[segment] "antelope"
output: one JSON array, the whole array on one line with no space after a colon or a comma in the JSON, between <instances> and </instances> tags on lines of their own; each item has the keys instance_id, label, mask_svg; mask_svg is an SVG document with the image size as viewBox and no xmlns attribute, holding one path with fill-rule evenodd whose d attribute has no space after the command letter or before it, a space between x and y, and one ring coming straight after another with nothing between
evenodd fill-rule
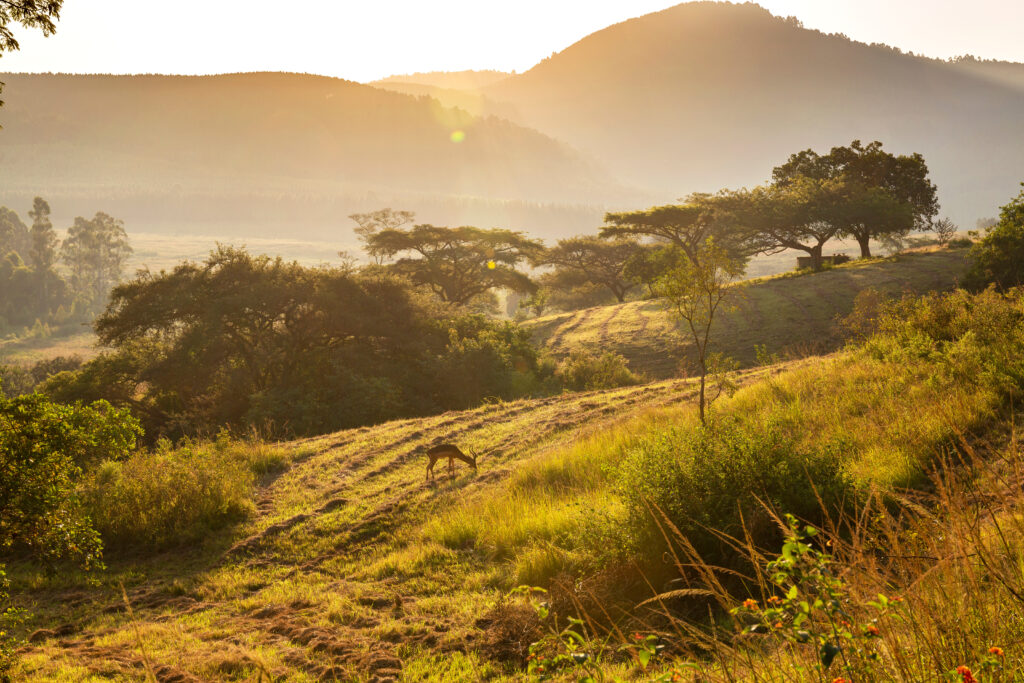
<instances>
[{"instance_id":1,"label":"antelope","mask_svg":"<svg viewBox=\"0 0 1024 683\"><path fill-rule=\"evenodd\" d=\"M429 459L426 472L426 479L429 481L433 476L433 469L437 461L443 458L448 458L448 465L450 476L454 477L454 460L457 459L467 463L475 472L477 469L477 454L474 452L472 457L466 455L456 446L452 444L442 444L426 450L426 454Z\"/></svg>"}]
</instances>

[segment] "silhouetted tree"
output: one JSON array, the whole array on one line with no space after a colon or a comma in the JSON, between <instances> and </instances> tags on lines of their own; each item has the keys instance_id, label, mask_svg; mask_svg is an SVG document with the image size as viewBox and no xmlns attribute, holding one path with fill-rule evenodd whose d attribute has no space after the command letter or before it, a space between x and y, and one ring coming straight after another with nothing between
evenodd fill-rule
<instances>
[{"instance_id":1,"label":"silhouetted tree","mask_svg":"<svg viewBox=\"0 0 1024 683\"><path fill-rule=\"evenodd\" d=\"M413 221L415 214L409 211L395 211L389 208L385 208L374 212L350 214L349 218L357 223L357 227L353 229L359 240L363 243L364 249L378 265L382 263L385 255L372 247L370 237L381 230L387 230L396 229Z\"/></svg>"},{"instance_id":2,"label":"silhouetted tree","mask_svg":"<svg viewBox=\"0 0 1024 683\"><path fill-rule=\"evenodd\" d=\"M940 245L945 246L953 239L958 231L958 226L953 221L948 218L944 218L935 222L933 226L933 230Z\"/></svg>"},{"instance_id":3,"label":"silhouetted tree","mask_svg":"<svg viewBox=\"0 0 1024 683\"><path fill-rule=\"evenodd\" d=\"M537 255L542 247L540 242L526 238L521 233L502 229L484 229L468 226L452 228L422 224L409 229L384 229L368 235L367 247L389 259L401 254L409 254L390 265L393 270L404 275L416 284L426 286L445 303L466 305L474 298L496 287L504 287L517 292L531 292L534 286L530 279L515 268L521 263Z\"/></svg>"},{"instance_id":4,"label":"silhouetted tree","mask_svg":"<svg viewBox=\"0 0 1024 683\"><path fill-rule=\"evenodd\" d=\"M608 288L619 303L625 301L626 294L637 285L625 273L626 266L630 259L643 250L635 240L619 239L613 241L605 240L595 236L582 236L557 241L557 245L544 251L536 261L536 265L554 265L558 271L568 271L579 276L579 280Z\"/></svg>"},{"instance_id":5,"label":"silhouetted tree","mask_svg":"<svg viewBox=\"0 0 1024 683\"><path fill-rule=\"evenodd\" d=\"M687 197L685 204L658 206L638 211L606 213L605 222L610 224L600 229L601 238L630 237L647 237L657 241L670 243L679 249L691 263L699 263L701 250L710 237L740 263L754 250L745 241L744 234L734 230L735 223L723 212L722 196L702 193L694 193Z\"/></svg>"},{"instance_id":6,"label":"silhouetted tree","mask_svg":"<svg viewBox=\"0 0 1024 683\"><path fill-rule=\"evenodd\" d=\"M70 272L70 283L74 291L81 294L93 308L102 306L113 286L121 279L126 261L132 252L122 221L99 211L91 221L77 216L61 246L61 257Z\"/></svg>"},{"instance_id":7,"label":"silhouetted tree","mask_svg":"<svg viewBox=\"0 0 1024 683\"><path fill-rule=\"evenodd\" d=\"M0 258L13 251L21 255L26 255L29 244L29 231L17 213L6 207L0 207Z\"/></svg>"},{"instance_id":8,"label":"silhouetted tree","mask_svg":"<svg viewBox=\"0 0 1024 683\"><path fill-rule=\"evenodd\" d=\"M30 232L31 246L28 255L30 264L38 272L50 270L58 259L56 249L59 242L49 217L51 212L50 207L47 202L40 197L36 197L29 215L33 221Z\"/></svg>"},{"instance_id":9,"label":"silhouetted tree","mask_svg":"<svg viewBox=\"0 0 1024 683\"><path fill-rule=\"evenodd\" d=\"M896 156L883 150L881 142L875 141L865 145L855 139L848 147L835 147L825 156L808 149L792 155L788 161L773 170L773 180L776 185L785 186L803 177L819 180L837 180L844 183L848 196L843 213L833 216L842 234L855 238L859 243L862 258L870 257L870 241L887 235L904 236L914 229L927 230L938 211L937 190L928 177L927 165L920 154Z\"/></svg>"}]
</instances>

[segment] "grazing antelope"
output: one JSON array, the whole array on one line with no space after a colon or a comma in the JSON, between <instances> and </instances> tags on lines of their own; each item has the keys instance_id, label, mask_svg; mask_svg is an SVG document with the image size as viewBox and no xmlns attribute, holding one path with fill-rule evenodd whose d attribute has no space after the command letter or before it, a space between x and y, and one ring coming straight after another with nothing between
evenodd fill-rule
<instances>
[{"instance_id":1,"label":"grazing antelope","mask_svg":"<svg viewBox=\"0 0 1024 683\"><path fill-rule=\"evenodd\" d=\"M458 459L468 464L475 470L477 470L477 454L474 452L472 457L466 455L456 446L452 444L442 444L425 451L429 461L426 472L427 474L426 479L429 481L433 476L433 469L437 461L443 458L448 458L448 467L451 476L454 476L454 460Z\"/></svg>"}]
</instances>

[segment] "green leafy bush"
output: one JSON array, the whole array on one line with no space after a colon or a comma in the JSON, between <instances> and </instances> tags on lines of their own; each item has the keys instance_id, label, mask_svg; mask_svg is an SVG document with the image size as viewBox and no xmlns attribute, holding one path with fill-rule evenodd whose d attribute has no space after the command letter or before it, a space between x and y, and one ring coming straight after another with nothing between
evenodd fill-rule
<instances>
[{"instance_id":1,"label":"green leafy bush","mask_svg":"<svg viewBox=\"0 0 1024 683\"><path fill-rule=\"evenodd\" d=\"M972 262L963 280L964 286L977 292L992 284L1003 290L1024 284L1024 190L1019 195L1001 209L999 222L987 231L985 237L972 248L971 255Z\"/></svg>"},{"instance_id":2,"label":"green leafy bush","mask_svg":"<svg viewBox=\"0 0 1024 683\"><path fill-rule=\"evenodd\" d=\"M198 541L212 532L245 518L253 511L252 492L257 475L284 467L286 458L281 451L265 444L231 441L225 434L213 442L198 444L188 443L176 449L171 448L169 442L161 441L153 451L135 453L125 461L105 461L97 468L85 484L85 503L97 529L108 546L158 549Z\"/></svg>"},{"instance_id":3,"label":"green leafy bush","mask_svg":"<svg viewBox=\"0 0 1024 683\"><path fill-rule=\"evenodd\" d=\"M850 457L848 444L836 438L813 446L802 445L798 424L777 419L766 424L752 424L735 417L723 417L706 425L678 426L653 435L630 450L618 469L618 490L628 512L629 524L623 527L623 542L642 552L659 551L665 546L660 529L667 522L676 527L708 561L727 561L729 553L715 532L742 538L748 532L757 544L776 542L780 531L763 506L794 513L804 519L820 519L821 507L818 498L831 510L839 509L852 493L852 482L844 472L844 462Z\"/></svg>"},{"instance_id":4,"label":"green leafy bush","mask_svg":"<svg viewBox=\"0 0 1024 683\"><path fill-rule=\"evenodd\" d=\"M599 355L583 350L574 350L558 367L556 373L566 388L577 391L605 389L638 384L641 380L638 376L631 372L624 357L611 351Z\"/></svg>"}]
</instances>

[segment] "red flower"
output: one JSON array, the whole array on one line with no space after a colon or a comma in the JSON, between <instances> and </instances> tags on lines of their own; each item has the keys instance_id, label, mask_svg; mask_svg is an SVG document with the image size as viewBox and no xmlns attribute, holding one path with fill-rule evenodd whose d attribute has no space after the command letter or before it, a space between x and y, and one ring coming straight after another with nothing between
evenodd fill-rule
<instances>
[{"instance_id":1,"label":"red flower","mask_svg":"<svg viewBox=\"0 0 1024 683\"><path fill-rule=\"evenodd\" d=\"M757 609L758 605L757 601L753 599L746 599L743 603L744 608L752 610Z\"/></svg>"},{"instance_id":2,"label":"red flower","mask_svg":"<svg viewBox=\"0 0 1024 683\"><path fill-rule=\"evenodd\" d=\"M1003 657L1004 653L1002 649L998 646L990 647L988 651L989 653L998 657Z\"/></svg>"},{"instance_id":3,"label":"red flower","mask_svg":"<svg viewBox=\"0 0 1024 683\"><path fill-rule=\"evenodd\" d=\"M962 683L978 683L974 677L970 668L964 665L960 665L962 666L957 667L956 672L962 676Z\"/></svg>"},{"instance_id":4,"label":"red flower","mask_svg":"<svg viewBox=\"0 0 1024 683\"><path fill-rule=\"evenodd\" d=\"M851 683L846 679L841 677L837 677L831 682L834 683Z\"/></svg>"},{"instance_id":5,"label":"red flower","mask_svg":"<svg viewBox=\"0 0 1024 683\"><path fill-rule=\"evenodd\" d=\"M868 636L876 637L880 637L880 631L876 626L872 625L865 626L865 631Z\"/></svg>"}]
</instances>

